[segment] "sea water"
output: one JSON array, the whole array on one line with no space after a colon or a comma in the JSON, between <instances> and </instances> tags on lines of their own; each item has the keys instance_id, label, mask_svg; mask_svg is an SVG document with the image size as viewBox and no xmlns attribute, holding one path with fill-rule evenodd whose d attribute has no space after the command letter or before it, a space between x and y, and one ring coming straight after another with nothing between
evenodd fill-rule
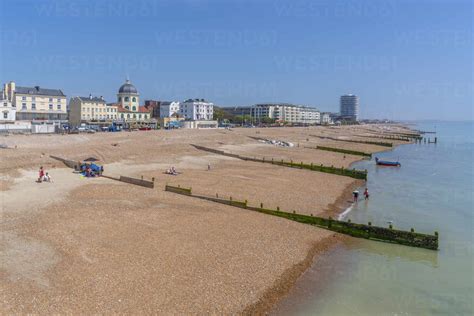
<instances>
[{"instance_id":1,"label":"sea water","mask_svg":"<svg viewBox=\"0 0 474 316\"><path fill-rule=\"evenodd\" d=\"M362 197L347 214L345 220L350 219L358 224L370 222L374 225L389 227L390 222L395 228L407 230L414 228L417 232L428 233L439 232L439 250L435 251L353 238L348 242L335 248L315 261L312 267L302 276L286 298L275 307L274 314L325 315L474 315L473 305L474 295L474 249L473 200L474 126L472 122L427 122L414 125L416 129L434 131L438 133L423 135L433 140L437 136L438 144L408 144L400 146L391 151L375 154L372 159L354 163L354 168L369 169L367 186L371 197L367 202ZM374 157L385 160L398 161L402 164L400 168L375 166ZM363 192L364 186L358 190Z\"/></svg>"}]
</instances>

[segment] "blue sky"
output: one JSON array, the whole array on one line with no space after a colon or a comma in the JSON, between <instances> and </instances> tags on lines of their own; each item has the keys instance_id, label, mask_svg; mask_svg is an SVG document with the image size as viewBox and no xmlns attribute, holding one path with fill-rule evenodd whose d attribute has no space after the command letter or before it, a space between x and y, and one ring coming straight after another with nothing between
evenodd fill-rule
<instances>
[{"instance_id":1,"label":"blue sky","mask_svg":"<svg viewBox=\"0 0 474 316\"><path fill-rule=\"evenodd\" d=\"M473 2L469 0L375 0L371 1L231 0L98 0L94 1L76 0L0 0L0 82L15 81L21 86L37 85L49 88L61 88L69 97L89 94L102 95L112 103L119 87L128 75L140 92L142 103L145 99L178 100L189 98L204 98L223 106L249 105L262 102L290 102L314 106L325 111L338 111L339 95L351 92L360 96L361 114L364 118L419 119L447 119L452 120L473 119Z\"/></svg>"}]
</instances>

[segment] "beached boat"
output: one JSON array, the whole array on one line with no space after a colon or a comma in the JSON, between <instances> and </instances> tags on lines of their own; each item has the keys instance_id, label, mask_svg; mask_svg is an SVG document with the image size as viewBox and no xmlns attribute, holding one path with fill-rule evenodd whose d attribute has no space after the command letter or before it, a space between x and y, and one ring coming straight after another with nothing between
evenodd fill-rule
<instances>
[{"instance_id":1,"label":"beached boat","mask_svg":"<svg viewBox=\"0 0 474 316\"><path fill-rule=\"evenodd\" d=\"M375 160L375 161L377 165L386 166L391 166L400 167L401 165L397 160L397 162L381 160L380 159L376 157Z\"/></svg>"}]
</instances>

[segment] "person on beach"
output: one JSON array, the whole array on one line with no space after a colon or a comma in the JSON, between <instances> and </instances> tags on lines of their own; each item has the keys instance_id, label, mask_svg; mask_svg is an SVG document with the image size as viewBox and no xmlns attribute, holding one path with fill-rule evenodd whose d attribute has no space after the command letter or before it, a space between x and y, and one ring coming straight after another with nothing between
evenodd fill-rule
<instances>
[{"instance_id":1,"label":"person on beach","mask_svg":"<svg viewBox=\"0 0 474 316\"><path fill-rule=\"evenodd\" d=\"M353 202L357 202L358 200L359 192L360 191L356 190L354 191L353 192Z\"/></svg>"},{"instance_id":2,"label":"person on beach","mask_svg":"<svg viewBox=\"0 0 474 316\"><path fill-rule=\"evenodd\" d=\"M211 170L211 166L209 162L208 165L207 169L208 168L207 170L210 171Z\"/></svg>"},{"instance_id":3,"label":"person on beach","mask_svg":"<svg viewBox=\"0 0 474 316\"><path fill-rule=\"evenodd\" d=\"M44 175L44 170L42 166L41 166L39 170L39 177L37 181L37 182L41 183L43 181Z\"/></svg>"},{"instance_id":4,"label":"person on beach","mask_svg":"<svg viewBox=\"0 0 474 316\"><path fill-rule=\"evenodd\" d=\"M51 182L51 183L53 182L51 177L48 172L46 172L44 177L44 181L47 182Z\"/></svg>"},{"instance_id":5,"label":"person on beach","mask_svg":"<svg viewBox=\"0 0 474 316\"><path fill-rule=\"evenodd\" d=\"M365 200L368 200L369 198L369 193L368 188L365 188L364 194Z\"/></svg>"}]
</instances>

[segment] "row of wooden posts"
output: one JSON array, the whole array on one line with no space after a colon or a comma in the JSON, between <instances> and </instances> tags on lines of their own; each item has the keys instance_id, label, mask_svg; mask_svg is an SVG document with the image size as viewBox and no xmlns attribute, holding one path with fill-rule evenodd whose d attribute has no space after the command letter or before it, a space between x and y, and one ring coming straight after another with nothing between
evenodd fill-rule
<instances>
[{"instance_id":1,"label":"row of wooden posts","mask_svg":"<svg viewBox=\"0 0 474 316\"><path fill-rule=\"evenodd\" d=\"M228 199L221 197L216 193L215 197L193 194L192 188L184 188L179 185L177 186L165 185L165 191L166 191L214 202L275 216L281 217L298 222L311 225L316 226L354 237L399 244L409 246L429 249L434 250L438 250L438 240L439 236L436 231L433 235L418 233L412 228L408 231L394 229L391 223L388 228L374 226L369 221L367 225L353 223L349 220L345 222L333 219L332 217L327 218L317 217L312 214L308 215L299 214L295 211L291 212L283 212L278 205L275 209L264 208L264 204L260 203L258 207L249 205L247 200L241 201L233 199L231 195Z\"/></svg>"}]
</instances>

